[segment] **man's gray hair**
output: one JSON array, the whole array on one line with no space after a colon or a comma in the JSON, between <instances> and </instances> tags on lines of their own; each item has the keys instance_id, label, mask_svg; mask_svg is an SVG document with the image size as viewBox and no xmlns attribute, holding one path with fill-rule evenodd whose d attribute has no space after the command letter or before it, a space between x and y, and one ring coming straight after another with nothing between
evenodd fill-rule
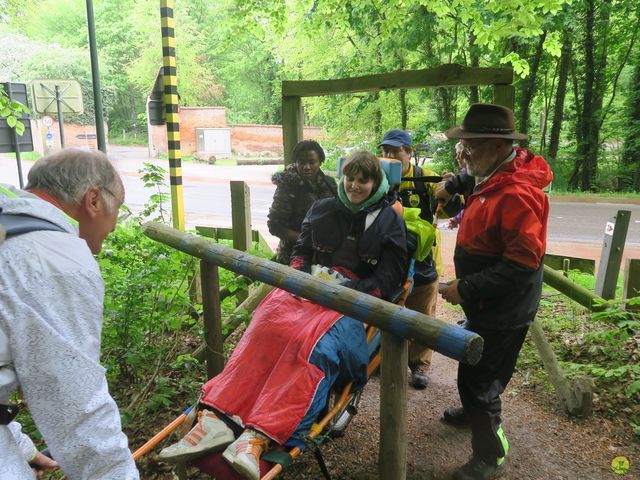
<instances>
[{"instance_id":1,"label":"man's gray hair","mask_svg":"<svg viewBox=\"0 0 640 480\"><path fill-rule=\"evenodd\" d=\"M58 200L74 204L78 204L87 191L94 186L103 190L103 198L111 212L117 208L115 194L120 190L119 175L105 154L100 151L92 151L73 148L67 148L42 158L33 165L28 174L28 184L25 189L41 189Z\"/></svg>"}]
</instances>

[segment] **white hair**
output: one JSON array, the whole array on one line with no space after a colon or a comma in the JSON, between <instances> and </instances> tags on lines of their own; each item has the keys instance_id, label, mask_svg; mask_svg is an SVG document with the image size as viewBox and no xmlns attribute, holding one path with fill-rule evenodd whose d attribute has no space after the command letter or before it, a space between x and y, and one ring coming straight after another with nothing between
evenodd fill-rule
<instances>
[{"instance_id":1,"label":"white hair","mask_svg":"<svg viewBox=\"0 0 640 480\"><path fill-rule=\"evenodd\" d=\"M74 204L78 204L89 189L93 187L100 188L103 192L102 196L110 212L117 208L115 194L121 189L119 175L105 154L100 151L93 151L74 148L67 148L42 158L35 163L28 173L28 183L25 189L39 189L45 191L57 200Z\"/></svg>"}]
</instances>

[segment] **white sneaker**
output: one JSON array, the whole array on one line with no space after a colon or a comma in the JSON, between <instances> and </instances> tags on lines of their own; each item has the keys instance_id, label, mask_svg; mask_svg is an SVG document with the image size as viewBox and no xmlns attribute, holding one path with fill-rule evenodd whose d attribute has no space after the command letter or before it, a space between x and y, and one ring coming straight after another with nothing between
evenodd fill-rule
<instances>
[{"instance_id":1,"label":"white sneaker","mask_svg":"<svg viewBox=\"0 0 640 480\"><path fill-rule=\"evenodd\" d=\"M228 445L234 440L234 435L232 430L212 412L207 410L201 410L198 414L198 422L189 432L186 436L176 443L163 449L158 455L158 459L163 461L174 462L186 461L200 456L206 453L220 451Z\"/></svg>"},{"instance_id":2,"label":"white sneaker","mask_svg":"<svg viewBox=\"0 0 640 480\"><path fill-rule=\"evenodd\" d=\"M245 430L241 436L223 451L223 457L237 473L250 480L260 480L260 475L259 461L261 455L267 450L268 444L268 438L252 430Z\"/></svg>"}]
</instances>

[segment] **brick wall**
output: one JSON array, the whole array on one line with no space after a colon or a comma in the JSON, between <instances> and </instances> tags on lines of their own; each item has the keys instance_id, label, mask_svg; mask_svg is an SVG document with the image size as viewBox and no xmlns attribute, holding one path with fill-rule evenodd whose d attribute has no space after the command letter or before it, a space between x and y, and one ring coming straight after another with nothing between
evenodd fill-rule
<instances>
[{"instance_id":1,"label":"brick wall","mask_svg":"<svg viewBox=\"0 0 640 480\"><path fill-rule=\"evenodd\" d=\"M179 113L180 129L181 149L182 155L189 156L196 152L196 137L195 132L196 128L210 128L227 127L226 118L226 107L181 107ZM149 139L149 151L152 156L156 156L160 153L167 154L167 138L165 125L157 126L153 126L149 125L150 132Z\"/></svg>"},{"instance_id":2,"label":"brick wall","mask_svg":"<svg viewBox=\"0 0 640 480\"><path fill-rule=\"evenodd\" d=\"M278 125L252 125L240 124L231 126L231 149L234 154L283 154L283 146L282 127ZM226 120L226 109L222 107L181 107L180 112L180 130L182 155L187 156L193 155L197 149L195 132L196 128L213 128L228 127ZM156 156L167 153L166 127L149 125L149 151L151 156ZM320 127L304 127L304 139L323 139L323 133Z\"/></svg>"},{"instance_id":3,"label":"brick wall","mask_svg":"<svg viewBox=\"0 0 640 480\"><path fill-rule=\"evenodd\" d=\"M231 125L231 140L232 152L240 154L283 154L283 134L281 125ZM320 139L324 136L322 129L318 127L304 127L303 135L305 139Z\"/></svg>"}]
</instances>

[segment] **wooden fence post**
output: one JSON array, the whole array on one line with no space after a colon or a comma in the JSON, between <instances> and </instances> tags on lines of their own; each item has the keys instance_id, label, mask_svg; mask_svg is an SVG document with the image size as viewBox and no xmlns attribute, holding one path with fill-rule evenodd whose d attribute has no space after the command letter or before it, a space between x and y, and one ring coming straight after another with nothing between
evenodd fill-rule
<instances>
[{"instance_id":1,"label":"wooden fence post","mask_svg":"<svg viewBox=\"0 0 640 480\"><path fill-rule=\"evenodd\" d=\"M493 92L493 103L499 105L507 107L513 110L515 101L515 87L512 85L494 85Z\"/></svg>"},{"instance_id":2,"label":"wooden fence post","mask_svg":"<svg viewBox=\"0 0 640 480\"><path fill-rule=\"evenodd\" d=\"M408 344L406 340L389 333L381 332L381 358L380 409L379 479L406 480L407 441L406 432L407 414L406 407L408 351Z\"/></svg>"},{"instance_id":3,"label":"wooden fence post","mask_svg":"<svg viewBox=\"0 0 640 480\"><path fill-rule=\"evenodd\" d=\"M250 249L252 245L251 214L250 207L250 191L248 185L243 181L230 181L231 192L232 214L233 248L242 251L246 251Z\"/></svg>"},{"instance_id":4,"label":"wooden fence post","mask_svg":"<svg viewBox=\"0 0 640 480\"><path fill-rule=\"evenodd\" d=\"M564 261L569 260L569 270L576 270L593 275L595 274L595 260L591 259L576 257L565 255L560 255L545 253L544 260L544 264L556 270L564 270Z\"/></svg>"},{"instance_id":5,"label":"wooden fence post","mask_svg":"<svg viewBox=\"0 0 640 480\"><path fill-rule=\"evenodd\" d=\"M292 155L294 148L303 138L303 127L304 115L300 96L282 96L282 117L284 156L285 166L294 162Z\"/></svg>"},{"instance_id":6,"label":"wooden fence post","mask_svg":"<svg viewBox=\"0 0 640 480\"><path fill-rule=\"evenodd\" d=\"M624 284L624 299L629 299L640 296L640 259L627 259L625 263ZM626 309L640 312L640 305L631 305L627 304Z\"/></svg>"},{"instance_id":7,"label":"wooden fence post","mask_svg":"<svg viewBox=\"0 0 640 480\"><path fill-rule=\"evenodd\" d=\"M212 378L221 372L224 367L224 357L222 327L222 317L220 303L220 292L218 267L201 259L200 266L203 303L204 333L206 349L205 354L208 378Z\"/></svg>"},{"instance_id":8,"label":"wooden fence post","mask_svg":"<svg viewBox=\"0 0 640 480\"><path fill-rule=\"evenodd\" d=\"M616 216L608 220L606 225L602 251L598 269L595 289L595 293L599 296L607 300L615 298L615 293L629 224L630 221L631 211L627 210L618 210Z\"/></svg>"},{"instance_id":9,"label":"wooden fence post","mask_svg":"<svg viewBox=\"0 0 640 480\"><path fill-rule=\"evenodd\" d=\"M566 377L556 358L551 345L545 336L539 321L534 321L530 327L531 338L536 346L544 367L555 390L558 398L562 406L567 413L572 416L588 417L592 415L594 386L591 380L584 378L577 378L571 383Z\"/></svg>"}]
</instances>

